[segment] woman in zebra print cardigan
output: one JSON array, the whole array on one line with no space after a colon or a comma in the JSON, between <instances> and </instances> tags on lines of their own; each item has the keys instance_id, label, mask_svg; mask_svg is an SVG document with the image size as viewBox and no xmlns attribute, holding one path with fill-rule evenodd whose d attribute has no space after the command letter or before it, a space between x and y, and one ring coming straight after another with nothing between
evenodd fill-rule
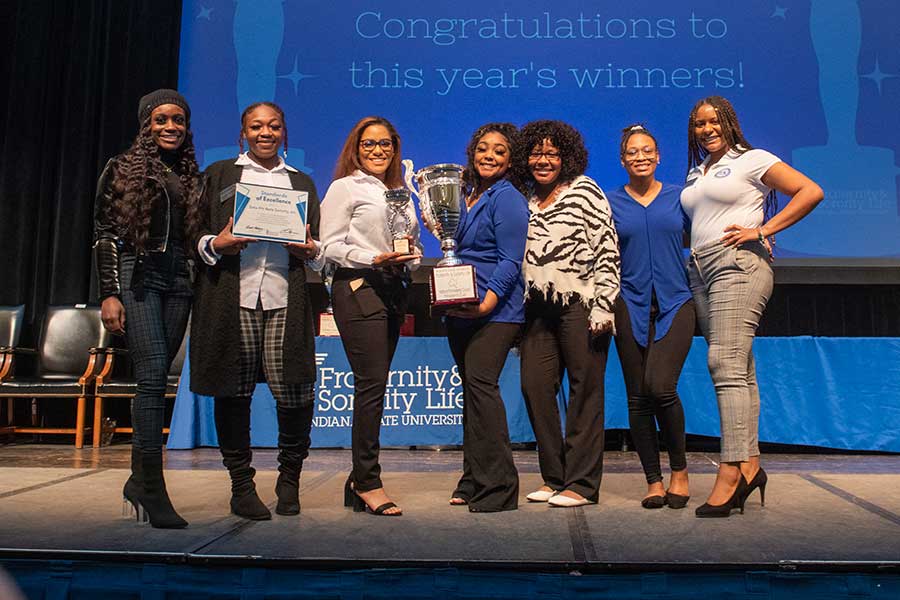
<instances>
[{"instance_id":1,"label":"woman in zebra print cardigan","mask_svg":"<svg viewBox=\"0 0 900 600\"><path fill-rule=\"evenodd\" d=\"M619 256L617 238L608 202L599 186L584 174L588 156L580 133L565 122L543 120L529 123L522 129L512 157L516 182L529 198L530 216L523 272L526 291L526 326L521 348L522 388L538 445L539 460L544 486L526 496L528 500L562 507L574 507L598 502L604 443L604 376L610 338L614 328L614 303L619 291ZM563 437L557 398L563 371L568 372L569 394Z\"/></svg>"}]
</instances>

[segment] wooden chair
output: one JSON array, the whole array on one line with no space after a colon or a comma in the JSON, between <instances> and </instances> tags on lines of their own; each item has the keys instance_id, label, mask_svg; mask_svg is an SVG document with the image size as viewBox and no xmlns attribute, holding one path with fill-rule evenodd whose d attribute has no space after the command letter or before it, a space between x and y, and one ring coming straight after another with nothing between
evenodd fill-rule
<instances>
[{"instance_id":1,"label":"wooden chair","mask_svg":"<svg viewBox=\"0 0 900 600\"><path fill-rule=\"evenodd\" d=\"M93 442L94 447L99 447L101 440L102 420L105 400L117 398L127 398L133 401L137 391L137 382L133 375L119 376L115 372L123 370L116 367L123 359L127 359L127 352L112 348L107 350L107 357L103 369L96 380L94 403ZM174 399L176 395L181 373L186 355L189 323L178 351L170 367L165 395L166 399ZM113 432L133 434L133 427L115 427ZM168 434L169 428L164 426L163 433Z\"/></svg>"},{"instance_id":2,"label":"wooden chair","mask_svg":"<svg viewBox=\"0 0 900 600\"><path fill-rule=\"evenodd\" d=\"M14 433L75 434L75 448L82 448L85 431L85 413L87 400L93 396L95 378L102 368L110 345L110 335L102 326L99 307L75 306L49 306L40 331L37 350L14 347L5 352L7 360L13 361L0 382L0 398L76 399L76 421L74 427L68 428L12 425ZM24 355L32 355L35 359L34 369L28 372L15 364Z\"/></svg>"},{"instance_id":3,"label":"wooden chair","mask_svg":"<svg viewBox=\"0 0 900 600\"><path fill-rule=\"evenodd\" d=\"M13 365L14 354L10 350L18 346L24 322L25 305L16 306L0 306L0 381L6 378ZM9 398L5 404L6 414L5 423L0 422L0 435L14 435L13 420L13 400Z\"/></svg>"}]
</instances>

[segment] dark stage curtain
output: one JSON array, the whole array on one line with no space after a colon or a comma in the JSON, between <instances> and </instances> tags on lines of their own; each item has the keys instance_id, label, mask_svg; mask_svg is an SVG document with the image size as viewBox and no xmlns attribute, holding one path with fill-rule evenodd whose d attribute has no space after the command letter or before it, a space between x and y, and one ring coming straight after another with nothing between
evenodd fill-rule
<instances>
[{"instance_id":1,"label":"dark stage curtain","mask_svg":"<svg viewBox=\"0 0 900 600\"><path fill-rule=\"evenodd\" d=\"M45 305L93 301L91 257L93 202L97 177L108 157L126 150L137 131L137 100L148 91L161 87L176 87L182 0L0 0L0 32L3 36L0 71L4 84L0 94L0 237L3 246L0 261L0 304L27 304L29 321L40 318Z\"/></svg>"}]
</instances>

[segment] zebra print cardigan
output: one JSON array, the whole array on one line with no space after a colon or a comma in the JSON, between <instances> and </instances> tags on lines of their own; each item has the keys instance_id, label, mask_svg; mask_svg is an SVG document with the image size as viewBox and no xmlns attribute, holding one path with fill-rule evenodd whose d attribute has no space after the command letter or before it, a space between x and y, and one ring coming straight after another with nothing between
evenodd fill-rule
<instances>
[{"instance_id":1,"label":"zebra print cardigan","mask_svg":"<svg viewBox=\"0 0 900 600\"><path fill-rule=\"evenodd\" d=\"M523 269L527 294L530 289L539 290L547 299L567 304L576 292L589 313L592 326L613 320L613 307L619 292L620 276L620 261L617 237L609 204L602 190L591 178L581 174L561 191L555 201L543 210L539 209L537 200L533 197L529 203L530 215Z\"/></svg>"}]
</instances>

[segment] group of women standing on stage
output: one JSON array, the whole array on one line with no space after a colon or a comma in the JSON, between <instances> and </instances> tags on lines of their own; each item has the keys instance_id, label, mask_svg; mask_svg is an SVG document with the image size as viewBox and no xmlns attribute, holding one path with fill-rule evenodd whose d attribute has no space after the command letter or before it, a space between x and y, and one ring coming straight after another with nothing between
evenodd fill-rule
<instances>
[{"instance_id":1,"label":"group of women standing on stage","mask_svg":"<svg viewBox=\"0 0 900 600\"><path fill-rule=\"evenodd\" d=\"M603 386L608 347L614 334L626 382L631 433L649 484L642 506L683 508L689 499L683 411L675 388L697 321L710 346L709 363L722 419L722 459L714 488L696 516L728 516L756 488L764 495L767 474L760 466L757 434L759 403L752 352L753 336L773 285L767 238L805 216L823 196L817 185L769 153L749 146L728 101L715 95L697 102L688 119L689 171L684 189L654 179L661 152L651 131L638 124L624 128L619 151L629 182L607 196L585 173L589 159L581 133L562 121L537 120L519 129L508 123L489 123L476 130L466 150L466 203L456 235L461 260L476 267L479 302L449 311L446 320L449 345L463 381L464 460L462 477L449 502L479 513L516 509L519 490L498 380L510 348L521 347L522 389L537 441L543 485L525 498L567 508L598 502L604 449ZM255 489L249 437L250 399L256 382L264 376L276 400L278 428L277 514L299 514L299 476L309 448L314 399L314 327L305 268L335 267L332 289L335 318L355 380L351 472L344 489L344 506L388 517L403 514L384 489L379 461L379 430L388 375L406 310L410 274L422 256L417 225L410 231L411 254L395 252L386 226L384 192L401 186L401 138L392 123L381 117L362 118L347 136L321 209L313 182L277 154L288 143L284 111L269 101L248 106L241 118L239 157L211 164L202 180L194 156L188 103L175 90L158 90L140 100L140 131L129 151L109 161L98 188L95 246L105 326L126 336L138 379L131 474L123 496L156 527L186 527L169 500L161 470L165 377L185 329L192 300L191 341L192 390L215 397L215 422L223 460L232 480L231 512L251 520L272 518ZM232 235L233 196L222 193L238 181L308 192L308 236L305 244L276 244ZM668 487L663 486L656 423L666 443L672 475ZM556 401L564 373L570 388L564 419ZM780 212L773 211L775 190L792 198ZM682 252L683 233L690 235L691 259L686 270ZM191 286L191 257L197 257L196 282Z\"/></svg>"}]
</instances>

